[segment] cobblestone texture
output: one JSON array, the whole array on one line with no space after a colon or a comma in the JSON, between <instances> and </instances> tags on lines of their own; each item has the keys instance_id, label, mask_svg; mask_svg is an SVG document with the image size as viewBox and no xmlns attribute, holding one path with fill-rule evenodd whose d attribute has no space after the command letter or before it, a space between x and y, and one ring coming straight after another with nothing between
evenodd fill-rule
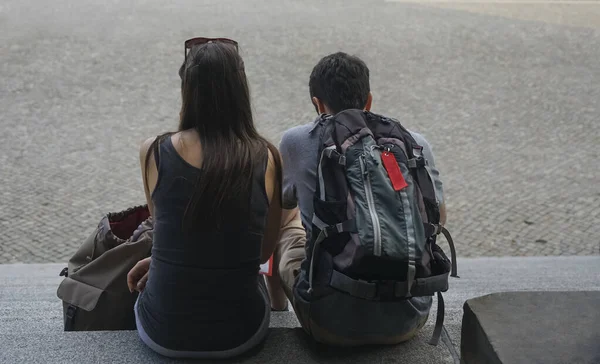
<instances>
[{"instance_id":1,"label":"cobblestone texture","mask_svg":"<svg viewBox=\"0 0 600 364\"><path fill-rule=\"evenodd\" d=\"M229 36L239 40L250 79L256 119L262 132L276 142L286 128L313 119L307 86L309 72L321 56L340 49L361 56L371 68L375 111L399 118L405 126L424 134L433 146L445 182L450 228L461 256L544 255L587 255L600 253L600 174L599 167L600 117L600 31L585 7L596 9L594 4L577 4L585 15L585 27L577 27L577 14L570 16L568 24L513 19L502 12L502 17L415 4L362 0L330 1L326 4L316 0L204 1L181 0L170 2L147 0L95 2L58 0L49 5L37 0L3 0L0 11L0 263L65 261L95 226L103 214L144 202L137 151L142 139L176 127L179 98L177 70L182 57L182 40L197 35Z\"/></svg>"}]
</instances>

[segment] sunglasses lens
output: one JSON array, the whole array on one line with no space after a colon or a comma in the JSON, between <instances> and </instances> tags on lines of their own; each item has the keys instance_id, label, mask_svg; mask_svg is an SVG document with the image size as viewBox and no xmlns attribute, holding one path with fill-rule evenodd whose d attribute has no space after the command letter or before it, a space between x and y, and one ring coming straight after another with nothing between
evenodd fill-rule
<instances>
[{"instance_id":1,"label":"sunglasses lens","mask_svg":"<svg viewBox=\"0 0 600 364\"><path fill-rule=\"evenodd\" d=\"M208 43L219 42L230 44L234 46L236 51L239 51L238 43L236 41L226 38L193 38L184 42L184 58L188 59L187 58L190 49L195 46L204 44Z\"/></svg>"},{"instance_id":2,"label":"sunglasses lens","mask_svg":"<svg viewBox=\"0 0 600 364\"><path fill-rule=\"evenodd\" d=\"M208 43L219 42L230 44L236 47L237 50L239 44L235 41L227 38L194 38L186 41L184 44L185 49L190 49L195 46L204 44Z\"/></svg>"}]
</instances>

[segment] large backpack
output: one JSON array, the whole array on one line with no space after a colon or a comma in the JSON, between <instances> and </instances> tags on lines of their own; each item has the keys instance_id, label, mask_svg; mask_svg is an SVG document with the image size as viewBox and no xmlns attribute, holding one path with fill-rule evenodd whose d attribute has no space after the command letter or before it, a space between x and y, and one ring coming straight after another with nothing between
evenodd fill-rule
<instances>
[{"instance_id":1,"label":"large backpack","mask_svg":"<svg viewBox=\"0 0 600 364\"><path fill-rule=\"evenodd\" d=\"M430 344L437 345L443 326L444 303L441 293L448 290L448 274L457 277L455 251L450 235L440 224L440 212L427 162L412 135L395 120L361 110L346 110L335 115L324 117L319 121L323 125L320 143L317 179L311 234L307 246L307 258L304 263L304 284L300 283L298 289L304 302L313 302L308 309L311 319L322 322L333 319L332 327L344 321L341 313L334 319L318 312L314 303L325 297L341 293L365 301L388 302L423 296L438 295L438 312L436 325ZM329 301L325 310L347 310L348 320L369 320L357 317L360 301L344 301L340 298ZM443 232L451 246L451 261L436 243L436 236ZM369 306L378 309L377 304Z\"/></svg>"}]
</instances>

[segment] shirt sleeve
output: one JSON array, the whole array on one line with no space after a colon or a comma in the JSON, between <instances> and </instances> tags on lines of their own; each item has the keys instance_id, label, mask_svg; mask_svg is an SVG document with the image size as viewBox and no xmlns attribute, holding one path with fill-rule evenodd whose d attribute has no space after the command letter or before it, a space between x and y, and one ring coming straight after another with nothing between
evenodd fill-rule
<instances>
[{"instance_id":1,"label":"shirt sleeve","mask_svg":"<svg viewBox=\"0 0 600 364\"><path fill-rule=\"evenodd\" d=\"M436 195L436 199L439 204L444 203L445 199L444 198L443 184L441 180L439 171L435 164L435 158L430 145L426 139L420 134L411 132L416 141L419 145L423 147L422 154L423 152L423 156L427 161L427 167L433 181Z\"/></svg>"},{"instance_id":2,"label":"shirt sleeve","mask_svg":"<svg viewBox=\"0 0 600 364\"><path fill-rule=\"evenodd\" d=\"M281 154L283 166L283 184L282 192L283 196L282 205L283 209L292 209L298 206L298 201L295 182L296 178L293 167L291 166L298 165L294 159L295 156L293 139L289 132L284 133L279 148Z\"/></svg>"}]
</instances>

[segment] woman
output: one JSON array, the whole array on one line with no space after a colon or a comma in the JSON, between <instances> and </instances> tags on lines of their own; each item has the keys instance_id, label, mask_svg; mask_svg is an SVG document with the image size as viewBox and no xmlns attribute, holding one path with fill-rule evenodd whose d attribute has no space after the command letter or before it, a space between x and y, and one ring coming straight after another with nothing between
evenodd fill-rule
<instances>
[{"instance_id":1,"label":"woman","mask_svg":"<svg viewBox=\"0 0 600 364\"><path fill-rule=\"evenodd\" d=\"M147 200L154 222L154 238L151 258L140 261L128 275L128 286L141 292L135 307L138 331L143 343L164 356L179 358L224 358L239 355L260 343L266 335L269 326L270 306L262 277L258 275L259 263L267 262L275 247L281 221L281 168L279 155L275 147L258 134L253 123L248 86L243 63L234 40L195 38L185 42L185 60L179 72L182 80L182 102L179 131L148 140L141 145L140 156Z\"/></svg>"}]
</instances>

